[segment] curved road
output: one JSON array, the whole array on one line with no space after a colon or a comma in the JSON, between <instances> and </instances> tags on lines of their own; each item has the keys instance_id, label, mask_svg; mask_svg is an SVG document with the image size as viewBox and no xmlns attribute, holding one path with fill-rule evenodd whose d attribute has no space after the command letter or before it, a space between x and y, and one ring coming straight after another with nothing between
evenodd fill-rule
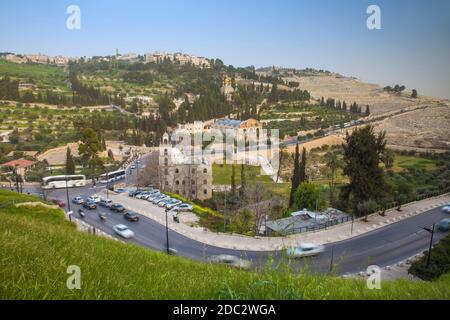
<instances>
[{"instance_id":1,"label":"curved road","mask_svg":"<svg viewBox=\"0 0 450 320\"><path fill-rule=\"evenodd\" d=\"M442 213L440 207L424 213L398 222L350 239L335 243L326 245L326 250L320 256L309 258L307 262L310 271L329 272L332 255L334 264L333 271L340 274L353 273L366 270L369 265L377 265L382 267L396 263L428 249L430 234L421 227L428 227L450 215ZM125 241L160 251L166 251L166 234L165 227L157 222L141 215L139 222L135 223L126 221L121 214L115 213L101 207L96 210L90 211L83 209L87 214L85 220L89 224L109 234L116 236L112 230L112 226L121 223L130 227L136 234L134 239ZM170 230L169 235L170 247L178 250L178 255L197 260L205 261L211 256L221 254L229 254L239 256L251 260L256 267L264 266L269 257L273 257L276 263L283 259L283 253L279 251L275 252L260 252L225 249L203 244ZM78 195L86 197L97 192L101 189L86 188L70 189L70 199ZM47 191L47 198L55 198L66 201L65 189ZM305 259L291 261L292 268L299 269L305 266ZM101 222L97 215L102 211L108 215L106 222ZM434 241L438 241L448 233L436 231ZM76 218L80 206L71 204L71 208Z\"/></svg>"}]
</instances>

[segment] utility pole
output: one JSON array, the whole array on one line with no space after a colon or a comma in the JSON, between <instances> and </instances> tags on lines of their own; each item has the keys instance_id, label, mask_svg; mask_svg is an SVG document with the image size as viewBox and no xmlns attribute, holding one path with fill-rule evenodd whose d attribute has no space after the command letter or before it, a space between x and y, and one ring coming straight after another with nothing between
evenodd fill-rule
<instances>
[{"instance_id":1,"label":"utility pole","mask_svg":"<svg viewBox=\"0 0 450 320\"><path fill-rule=\"evenodd\" d=\"M69 198L68 183L68 178L66 174L65 182L66 196L68 209L69 213L71 210Z\"/></svg>"},{"instance_id":2,"label":"utility pole","mask_svg":"<svg viewBox=\"0 0 450 320\"><path fill-rule=\"evenodd\" d=\"M167 208L165 208L166 218L166 246L167 254L171 255L170 254L169 237L168 220L168 212L171 211Z\"/></svg>"},{"instance_id":3,"label":"utility pole","mask_svg":"<svg viewBox=\"0 0 450 320\"><path fill-rule=\"evenodd\" d=\"M431 258L431 254L433 242L434 235L435 229L435 224L433 224L431 229L429 228L423 228L424 230L429 232L431 235L430 241L428 254L427 259L426 268L429 268Z\"/></svg>"}]
</instances>

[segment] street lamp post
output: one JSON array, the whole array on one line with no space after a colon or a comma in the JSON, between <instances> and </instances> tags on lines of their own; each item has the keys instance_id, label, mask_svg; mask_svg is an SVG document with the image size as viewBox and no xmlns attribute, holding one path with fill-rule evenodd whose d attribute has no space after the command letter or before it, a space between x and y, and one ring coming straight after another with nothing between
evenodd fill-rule
<instances>
[{"instance_id":1,"label":"street lamp post","mask_svg":"<svg viewBox=\"0 0 450 320\"><path fill-rule=\"evenodd\" d=\"M431 235L430 241L428 254L427 259L426 268L429 268L431 258L431 254L433 242L434 235L435 229L435 224L433 224L431 229L429 228L423 228L424 230L429 232Z\"/></svg>"},{"instance_id":2,"label":"street lamp post","mask_svg":"<svg viewBox=\"0 0 450 320\"><path fill-rule=\"evenodd\" d=\"M66 174L65 182L66 196L68 209L69 213L71 210L69 198L68 183L68 179Z\"/></svg>"},{"instance_id":3,"label":"street lamp post","mask_svg":"<svg viewBox=\"0 0 450 320\"><path fill-rule=\"evenodd\" d=\"M171 255L170 254L169 237L168 218L168 212L171 211L167 208L165 208L166 220L166 248L167 254Z\"/></svg>"}]
</instances>

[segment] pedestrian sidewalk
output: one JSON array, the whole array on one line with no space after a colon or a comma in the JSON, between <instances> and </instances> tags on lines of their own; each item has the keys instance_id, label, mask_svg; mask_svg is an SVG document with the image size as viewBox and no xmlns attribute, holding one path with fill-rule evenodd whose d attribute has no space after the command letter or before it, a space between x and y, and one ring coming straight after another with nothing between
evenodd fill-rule
<instances>
[{"instance_id":1,"label":"pedestrian sidewalk","mask_svg":"<svg viewBox=\"0 0 450 320\"><path fill-rule=\"evenodd\" d=\"M444 205L450 202L450 194L444 195L411 203L403 206L401 213L395 209L387 210L385 216L381 216L377 214L370 215L367 222L362 221L362 219L354 220L353 227L351 221L346 223L337 225L324 230L313 232L291 235L283 237L250 237L241 235L220 233L213 232L200 227L193 227L189 225L181 223L175 223L173 220L173 213L169 213L169 228L191 239L213 246L230 249L252 251L275 251L290 247L294 247L306 242L308 243L323 244L338 242L358 236L414 216L424 212ZM117 195L110 192L109 198L114 201L122 204L129 209L149 218L165 226L165 210L146 201L131 198L126 194Z\"/></svg>"}]
</instances>

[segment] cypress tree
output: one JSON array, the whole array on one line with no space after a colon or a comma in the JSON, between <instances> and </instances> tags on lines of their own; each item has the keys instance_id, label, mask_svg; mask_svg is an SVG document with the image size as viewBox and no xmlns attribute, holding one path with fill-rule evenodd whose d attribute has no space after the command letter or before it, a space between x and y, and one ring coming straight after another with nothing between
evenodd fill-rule
<instances>
[{"instance_id":1,"label":"cypress tree","mask_svg":"<svg viewBox=\"0 0 450 320\"><path fill-rule=\"evenodd\" d=\"M71 151L69 147L68 146L66 153L66 165L65 172L66 170L66 175L71 175L75 174L75 164L72 154L71 156Z\"/></svg>"},{"instance_id":2,"label":"cypress tree","mask_svg":"<svg viewBox=\"0 0 450 320\"><path fill-rule=\"evenodd\" d=\"M303 148L302 159L300 164L299 173L299 184L306 181L307 180L306 171L306 165L307 155L306 148Z\"/></svg>"},{"instance_id":3,"label":"cypress tree","mask_svg":"<svg viewBox=\"0 0 450 320\"><path fill-rule=\"evenodd\" d=\"M289 206L291 209L294 204L294 196L297 189L300 184L300 173L299 156L300 158L299 151L299 145L297 142L294 163L294 169L293 176L291 180L292 184L291 185L290 197L289 202Z\"/></svg>"}]
</instances>

